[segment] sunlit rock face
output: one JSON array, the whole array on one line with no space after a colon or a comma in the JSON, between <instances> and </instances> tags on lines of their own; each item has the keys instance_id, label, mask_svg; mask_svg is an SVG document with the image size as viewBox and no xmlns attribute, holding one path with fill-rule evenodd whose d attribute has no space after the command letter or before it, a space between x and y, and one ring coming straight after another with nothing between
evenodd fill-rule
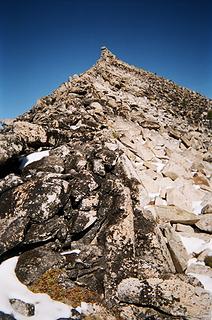
<instances>
[{"instance_id":1,"label":"sunlit rock face","mask_svg":"<svg viewBox=\"0 0 212 320\"><path fill-rule=\"evenodd\" d=\"M103 47L100 59L92 68L80 75L75 75L48 96L40 99L32 109L16 119L5 123L0 132L0 260L4 271L5 263L11 261L18 280L29 287L35 294L46 293L61 303L61 314L49 312L48 320L71 319L173 319L210 320L212 281L211 261L212 251L211 231L212 183L211 141L212 135L206 115L211 106L211 100L149 72L131 66L118 59L107 49ZM35 301L18 291L7 298L0 290L0 318L21 320L32 316L38 317ZM4 280L4 285L9 288L9 281ZM8 272L5 279L10 277Z\"/></svg>"}]
</instances>

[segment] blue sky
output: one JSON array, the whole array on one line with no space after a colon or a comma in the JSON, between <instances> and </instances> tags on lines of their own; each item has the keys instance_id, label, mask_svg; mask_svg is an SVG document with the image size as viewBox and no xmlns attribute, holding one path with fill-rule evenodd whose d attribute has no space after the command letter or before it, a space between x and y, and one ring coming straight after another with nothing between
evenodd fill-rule
<instances>
[{"instance_id":1,"label":"blue sky","mask_svg":"<svg viewBox=\"0 0 212 320\"><path fill-rule=\"evenodd\" d=\"M100 56L100 46L106 46L122 60L158 74L172 80L181 85L201 93L212 98L212 1L208 0L111 0L20 0L0 0L0 118L16 116L31 108L38 98L48 94L71 75L83 72L91 67Z\"/></svg>"}]
</instances>

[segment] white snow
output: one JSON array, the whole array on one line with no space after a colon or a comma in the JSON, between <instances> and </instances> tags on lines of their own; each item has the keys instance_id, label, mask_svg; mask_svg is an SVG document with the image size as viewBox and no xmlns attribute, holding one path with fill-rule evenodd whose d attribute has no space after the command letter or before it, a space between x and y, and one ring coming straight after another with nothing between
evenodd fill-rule
<instances>
[{"instance_id":1,"label":"white snow","mask_svg":"<svg viewBox=\"0 0 212 320\"><path fill-rule=\"evenodd\" d=\"M166 164L165 164L162 162L158 162L156 163L157 169L157 173L160 173L162 171Z\"/></svg>"},{"instance_id":2,"label":"white snow","mask_svg":"<svg viewBox=\"0 0 212 320\"><path fill-rule=\"evenodd\" d=\"M15 267L19 257L13 257L3 262L0 266L0 311L1 311L7 314L12 314L18 320L28 320L29 317L24 316L19 313L13 309L8 299L18 299L24 302L33 304L35 307L35 315L30 317L31 320L39 320L43 319L48 320L55 320L59 318L68 318L71 314L70 309L71 307L59 302L53 300L46 294L37 294L33 293L23 284L18 280L15 273Z\"/></svg>"},{"instance_id":3,"label":"white snow","mask_svg":"<svg viewBox=\"0 0 212 320\"><path fill-rule=\"evenodd\" d=\"M196 237L186 237L179 234L180 237L182 242L188 253L189 254L195 253L199 253L207 248L210 248L210 242L208 243L201 239Z\"/></svg>"},{"instance_id":4,"label":"white snow","mask_svg":"<svg viewBox=\"0 0 212 320\"><path fill-rule=\"evenodd\" d=\"M206 249L212 250L212 239L208 242L204 242L206 243L202 246L201 251L204 250L208 250Z\"/></svg>"},{"instance_id":5,"label":"white snow","mask_svg":"<svg viewBox=\"0 0 212 320\"><path fill-rule=\"evenodd\" d=\"M148 194L151 199L154 199L160 195L160 192L154 192L156 193L150 192L148 193L150 194Z\"/></svg>"},{"instance_id":6,"label":"white snow","mask_svg":"<svg viewBox=\"0 0 212 320\"><path fill-rule=\"evenodd\" d=\"M79 120L76 125L72 125L71 124L70 129L75 130L76 130L82 126L82 122L83 121Z\"/></svg>"},{"instance_id":7,"label":"white snow","mask_svg":"<svg viewBox=\"0 0 212 320\"><path fill-rule=\"evenodd\" d=\"M187 265L188 267L192 265L198 265L205 266L205 265L204 261L200 261L196 259L198 258L192 258L188 260Z\"/></svg>"},{"instance_id":8,"label":"white snow","mask_svg":"<svg viewBox=\"0 0 212 320\"><path fill-rule=\"evenodd\" d=\"M74 250L70 250L62 252L61 251L61 255L75 254L78 254L82 251L78 249L72 249Z\"/></svg>"},{"instance_id":9,"label":"white snow","mask_svg":"<svg viewBox=\"0 0 212 320\"><path fill-rule=\"evenodd\" d=\"M44 150L46 151L35 152L30 154L23 158L19 167L21 169L22 169L27 166L31 163L39 160L45 157L49 156L49 150Z\"/></svg>"},{"instance_id":10,"label":"white snow","mask_svg":"<svg viewBox=\"0 0 212 320\"><path fill-rule=\"evenodd\" d=\"M201 214L201 211L204 206L203 204L202 206L202 201L192 201L192 211L193 213L198 215Z\"/></svg>"},{"instance_id":11,"label":"white snow","mask_svg":"<svg viewBox=\"0 0 212 320\"><path fill-rule=\"evenodd\" d=\"M195 185L194 183L193 187L195 190L199 190L200 188L200 186L199 185Z\"/></svg>"},{"instance_id":12,"label":"white snow","mask_svg":"<svg viewBox=\"0 0 212 320\"><path fill-rule=\"evenodd\" d=\"M200 274L194 273L189 273L187 274L197 278L202 284L203 285L205 290L207 290L212 293L212 279L211 277Z\"/></svg>"}]
</instances>

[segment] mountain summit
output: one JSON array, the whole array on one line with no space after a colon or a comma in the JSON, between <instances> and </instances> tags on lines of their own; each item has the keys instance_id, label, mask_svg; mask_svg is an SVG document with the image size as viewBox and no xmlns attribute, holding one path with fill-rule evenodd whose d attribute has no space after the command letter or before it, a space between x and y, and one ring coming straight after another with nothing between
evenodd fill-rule
<instances>
[{"instance_id":1,"label":"mountain summit","mask_svg":"<svg viewBox=\"0 0 212 320\"><path fill-rule=\"evenodd\" d=\"M207 117L212 101L196 93L154 74L124 63L103 46L100 58L92 68L82 74L71 77L51 94L38 100L31 110L19 117L4 124L0 134L0 281L5 285L0 291L0 319L21 320L31 316L37 320L78 319L122 320L151 319L174 319L211 320L212 266L212 199L212 173L211 140L212 134ZM38 294L42 292L49 295L48 299Z\"/></svg>"}]
</instances>

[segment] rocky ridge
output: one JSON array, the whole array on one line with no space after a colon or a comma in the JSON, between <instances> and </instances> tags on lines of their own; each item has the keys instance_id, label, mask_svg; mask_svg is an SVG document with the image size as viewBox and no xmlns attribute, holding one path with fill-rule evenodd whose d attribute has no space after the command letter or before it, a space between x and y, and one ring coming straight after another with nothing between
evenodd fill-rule
<instances>
[{"instance_id":1,"label":"rocky ridge","mask_svg":"<svg viewBox=\"0 0 212 320\"><path fill-rule=\"evenodd\" d=\"M19 254L16 270L17 278L36 292L44 291L53 298L70 305L70 319L135 319L211 319L211 296L210 291L212 258L212 171L211 142L212 132L206 119L207 112L211 107L211 100L146 71L130 66L118 59L104 47L100 59L91 69L80 75L76 75L64 83L49 96L41 98L30 111L4 125L0 133L0 262ZM17 296L12 299L11 306L20 313L29 317L36 312L34 304L25 309ZM13 316L3 314L0 319L8 319ZM85 303L87 308L76 309Z\"/></svg>"}]
</instances>

